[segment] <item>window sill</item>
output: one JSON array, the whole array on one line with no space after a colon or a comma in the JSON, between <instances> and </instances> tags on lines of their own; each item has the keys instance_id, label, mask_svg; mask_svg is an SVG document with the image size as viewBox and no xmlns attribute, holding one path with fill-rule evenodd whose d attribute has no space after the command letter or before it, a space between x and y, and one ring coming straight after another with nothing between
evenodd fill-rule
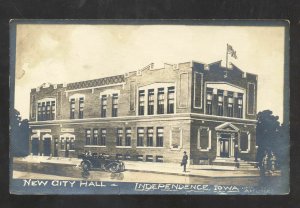
<instances>
[{"instance_id":1,"label":"window sill","mask_svg":"<svg viewBox=\"0 0 300 208\"><path fill-rule=\"evenodd\" d=\"M162 147L148 146L138 146L135 148L143 148L156 149L162 149L166 147Z\"/></svg>"},{"instance_id":2,"label":"window sill","mask_svg":"<svg viewBox=\"0 0 300 208\"><path fill-rule=\"evenodd\" d=\"M249 153L250 151L251 150L248 150L244 151L240 151L240 153Z\"/></svg>"},{"instance_id":3,"label":"window sill","mask_svg":"<svg viewBox=\"0 0 300 208\"><path fill-rule=\"evenodd\" d=\"M75 150L58 150L61 152L69 151L70 152L75 152Z\"/></svg>"},{"instance_id":4,"label":"window sill","mask_svg":"<svg viewBox=\"0 0 300 208\"><path fill-rule=\"evenodd\" d=\"M116 146L116 148L132 148L132 146Z\"/></svg>"},{"instance_id":5,"label":"window sill","mask_svg":"<svg viewBox=\"0 0 300 208\"><path fill-rule=\"evenodd\" d=\"M83 147L105 147L107 146L95 145L86 145Z\"/></svg>"}]
</instances>

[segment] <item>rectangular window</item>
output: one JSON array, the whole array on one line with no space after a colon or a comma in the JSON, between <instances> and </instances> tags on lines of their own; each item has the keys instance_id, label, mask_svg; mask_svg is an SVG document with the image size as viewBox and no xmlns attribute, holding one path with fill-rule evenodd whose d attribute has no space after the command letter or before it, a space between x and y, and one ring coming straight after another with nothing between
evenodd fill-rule
<instances>
[{"instance_id":1,"label":"rectangular window","mask_svg":"<svg viewBox=\"0 0 300 208\"><path fill-rule=\"evenodd\" d=\"M248 83L248 108L247 107L248 114L254 114L255 112L255 84L253 83Z\"/></svg>"},{"instance_id":2,"label":"rectangular window","mask_svg":"<svg viewBox=\"0 0 300 208\"><path fill-rule=\"evenodd\" d=\"M121 128L117 128L116 137L116 146L122 146L123 131L123 129Z\"/></svg>"},{"instance_id":3,"label":"rectangular window","mask_svg":"<svg viewBox=\"0 0 300 208\"><path fill-rule=\"evenodd\" d=\"M51 114L50 119L53 120L55 119L55 101L51 101Z\"/></svg>"},{"instance_id":4,"label":"rectangular window","mask_svg":"<svg viewBox=\"0 0 300 208\"><path fill-rule=\"evenodd\" d=\"M95 145L99 144L97 143L98 141L98 129L94 129L93 132L93 140L92 144Z\"/></svg>"},{"instance_id":5,"label":"rectangular window","mask_svg":"<svg viewBox=\"0 0 300 208\"><path fill-rule=\"evenodd\" d=\"M154 128L151 127L147 128L147 146L151 146L149 147L153 146L153 129Z\"/></svg>"},{"instance_id":6,"label":"rectangular window","mask_svg":"<svg viewBox=\"0 0 300 208\"><path fill-rule=\"evenodd\" d=\"M205 127L200 127L198 134L199 134L198 137L198 148L202 150L208 150L210 147L210 143L209 139L210 139L209 137L210 133L209 128Z\"/></svg>"},{"instance_id":7,"label":"rectangular window","mask_svg":"<svg viewBox=\"0 0 300 208\"><path fill-rule=\"evenodd\" d=\"M91 143L91 130L90 129L86 129L86 145L90 145Z\"/></svg>"},{"instance_id":8,"label":"rectangular window","mask_svg":"<svg viewBox=\"0 0 300 208\"><path fill-rule=\"evenodd\" d=\"M141 127L137 129L137 146L144 146L144 128L141 128Z\"/></svg>"},{"instance_id":9,"label":"rectangular window","mask_svg":"<svg viewBox=\"0 0 300 208\"><path fill-rule=\"evenodd\" d=\"M218 108L217 115L219 116L223 116L223 109L224 105L223 100L223 90L218 90Z\"/></svg>"},{"instance_id":10,"label":"rectangular window","mask_svg":"<svg viewBox=\"0 0 300 208\"><path fill-rule=\"evenodd\" d=\"M42 108L41 103L38 103L38 119L39 121L42 120Z\"/></svg>"},{"instance_id":11,"label":"rectangular window","mask_svg":"<svg viewBox=\"0 0 300 208\"><path fill-rule=\"evenodd\" d=\"M75 99L71 99L70 102L70 119L74 119L75 117Z\"/></svg>"},{"instance_id":12,"label":"rectangular window","mask_svg":"<svg viewBox=\"0 0 300 208\"><path fill-rule=\"evenodd\" d=\"M74 138L71 138L70 141L70 150L75 150L75 142Z\"/></svg>"},{"instance_id":13,"label":"rectangular window","mask_svg":"<svg viewBox=\"0 0 300 208\"><path fill-rule=\"evenodd\" d=\"M212 105L213 89L211 88L207 88L206 93L206 114L211 115L212 115Z\"/></svg>"},{"instance_id":14,"label":"rectangular window","mask_svg":"<svg viewBox=\"0 0 300 208\"><path fill-rule=\"evenodd\" d=\"M174 101L175 95L174 97L175 93L175 87L168 87L168 93L167 106L168 104L167 113L169 114L174 113Z\"/></svg>"},{"instance_id":15,"label":"rectangular window","mask_svg":"<svg viewBox=\"0 0 300 208\"><path fill-rule=\"evenodd\" d=\"M79 98L79 119L82 119L83 117L84 102L84 98Z\"/></svg>"},{"instance_id":16,"label":"rectangular window","mask_svg":"<svg viewBox=\"0 0 300 208\"><path fill-rule=\"evenodd\" d=\"M36 115L36 102L35 95L32 95L31 98L31 108L30 111L32 120L33 119L35 119Z\"/></svg>"},{"instance_id":17,"label":"rectangular window","mask_svg":"<svg viewBox=\"0 0 300 208\"><path fill-rule=\"evenodd\" d=\"M46 103L46 116L45 120L50 120L51 107L50 103L52 102L48 101Z\"/></svg>"},{"instance_id":18,"label":"rectangular window","mask_svg":"<svg viewBox=\"0 0 300 208\"><path fill-rule=\"evenodd\" d=\"M200 73L195 72L194 81L194 107L197 108L202 108L202 74Z\"/></svg>"},{"instance_id":19,"label":"rectangular window","mask_svg":"<svg viewBox=\"0 0 300 208\"><path fill-rule=\"evenodd\" d=\"M46 120L46 109L45 102L42 102L42 119L40 120Z\"/></svg>"},{"instance_id":20,"label":"rectangular window","mask_svg":"<svg viewBox=\"0 0 300 208\"><path fill-rule=\"evenodd\" d=\"M63 139L59 142L61 142L61 150L65 150L65 140Z\"/></svg>"},{"instance_id":21,"label":"rectangular window","mask_svg":"<svg viewBox=\"0 0 300 208\"><path fill-rule=\"evenodd\" d=\"M112 117L117 117L118 115L118 94L113 94L112 97Z\"/></svg>"},{"instance_id":22,"label":"rectangular window","mask_svg":"<svg viewBox=\"0 0 300 208\"><path fill-rule=\"evenodd\" d=\"M237 100L238 98L238 113L237 114L238 118L243 118L243 94L241 93L239 93L238 96Z\"/></svg>"},{"instance_id":23,"label":"rectangular window","mask_svg":"<svg viewBox=\"0 0 300 208\"><path fill-rule=\"evenodd\" d=\"M163 137L164 131L163 127L158 127L157 129L157 133L156 146L159 147L163 147Z\"/></svg>"},{"instance_id":24,"label":"rectangular window","mask_svg":"<svg viewBox=\"0 0 300 208\"><path fill-rule=\"evenodd\" d=\"M101 115L102 119L104 117L106 117L107 105L107 95L102 95L101 98Z\"/></svg>"},{"instance_id":25,"label":"rectangular window","mask_svg":"<svg viewBox=\"0 0 300 208\"><path fill-rule=\"evenodd\" d=\"M101 134L100 143L99 141L100 146L106 146L106 129L101 129Z\"/></svg>"},{"instance_id":26,"label":"rectangular window","mask_svg":"<svg viewBox=\"0 0 300 208\"><path fill-rule=\"evenodd\" d=\"M154 113L154 89L149 89L148 92L148 115L153 115Z\"/></svg>"},{"instance_id":27,"label":"rectangular window","mask_svg":"<svg viewBox=\"0 0 300 208\"><path fill-rule=\"evenodd\" d=\"M247 151L249 148L248 142L249 134L250 133L242 131L240 134L240 150L243 151Z\"/></svg>"},{"instance_id":28,"label":"rectangular window","mask_svg":"<svg viewBox=\"0 0 300 208\"><path fill-rule=\"evenodd\" d=\"M145 92L144 90L139 90L139 104L138 115L144 115L144 106Z\"/></svg>"},{"instance_id":29,"label":"rectangular window","mask_svg":"<svg viewBox=\"0 0 300 208\"><path fill-rule=\"evenodd\" d=\"M164 114L164 88L159 88L158 90L158 94L157 98L158 96L157 105L157 114Z\"/></svg>"},{"instance_id":30,"label":"rectangular window","mask_svg":"<svg viewBox=\"0 0 300 208\"><path fill-rule=\"evenodd\" d=\"M125 133L125 146L131 146L131 128L126 128Z\"/></svg>"},{"instance_id":31,"label":"rectangular window","mask_svg":"<svg viewBox=\"0 0 300 208\"><path fill-rule=\"evenodd\" d=\"M228 92L227 99L228 99L227 114L228 117L233 117L233 111L234 107L233 104L234 106L233 99L233 92Z\"/></svg>"}]
</instances>

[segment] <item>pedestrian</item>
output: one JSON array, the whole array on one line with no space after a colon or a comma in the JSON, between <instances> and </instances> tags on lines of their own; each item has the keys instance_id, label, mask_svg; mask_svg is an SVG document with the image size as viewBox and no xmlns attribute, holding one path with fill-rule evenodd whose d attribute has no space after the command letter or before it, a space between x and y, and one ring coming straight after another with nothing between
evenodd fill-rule
<instances>
[{"instance_id":1,"label":"pedestrian","mask_svg":"<svg viewBox=\"0 0 300 208\"><path fill-rule=\"evenodd\" d=\"M269 171L269 159L267 151L265 151L265 154L262 160L262 164L261 164L263 176L265 176L265 173Z\"/></svg>"},{"instance_id":2,"label":"pedestrian","mask_svg":"<svg viewBox=\"0 0 300 208\"><path fill-rule=\"evenodd\" d=\"M270 162L271 167L270 168L272 172L273 173L276 169L276 160L277 160L275 155L273 151L271 151Z\"/></svg>"},{"instance_id":3,"label":"pedestrian","mask_svg":"<svg viewBox=\"0 0 300 208\"><path fill-rule=\"evenodd\" d=\"M183 166L184 170L183 168L183 172L186 172L186 168L188 157L186 153L186 151L184 151L184 154L182 159L181 166Z\"/></svg>"}]
</instances>

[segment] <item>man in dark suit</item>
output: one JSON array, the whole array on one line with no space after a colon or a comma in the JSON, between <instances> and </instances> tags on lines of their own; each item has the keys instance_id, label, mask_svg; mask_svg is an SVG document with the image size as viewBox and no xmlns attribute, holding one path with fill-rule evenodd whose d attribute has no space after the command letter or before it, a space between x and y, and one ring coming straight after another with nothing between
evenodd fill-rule
<instances>
[{"instance_id":1,"label":"man in dark suit","mask_svg":"<svg viewBox=\"0 0 300 208\"><path fill-rule=\"evenodd\" d=\"M182 165L184 169L183 172L186 172L186 168L188 157L186 153L186 151L184 151L184 153L181 164Z\"/></svg>"}]
</instances>

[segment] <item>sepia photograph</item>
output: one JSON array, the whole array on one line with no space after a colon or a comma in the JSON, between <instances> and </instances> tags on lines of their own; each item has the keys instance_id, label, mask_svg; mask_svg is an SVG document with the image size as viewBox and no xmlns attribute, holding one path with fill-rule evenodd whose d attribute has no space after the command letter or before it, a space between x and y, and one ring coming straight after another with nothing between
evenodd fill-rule
<instances>
[{"instance_id":1,"label":"sepia photograph","mask_svg":"<svg viewBox=\"0 0 300 208\"><path fill-rule=\"evenodd\" d=\"M150 194L277 195L285 195L289 193L290 160L289 109L289 22L282 20L263 21L229 20L138 20L11 20L10 25L10 193L15 194L81 194Z\"/></svg>"}]
</instances>

